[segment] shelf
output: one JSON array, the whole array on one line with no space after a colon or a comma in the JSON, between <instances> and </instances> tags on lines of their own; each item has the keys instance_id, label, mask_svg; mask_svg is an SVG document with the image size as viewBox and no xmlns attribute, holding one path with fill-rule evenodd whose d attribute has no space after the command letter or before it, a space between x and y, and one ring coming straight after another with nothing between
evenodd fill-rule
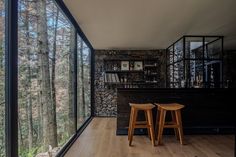
<instances>
[{"instance_id":1,"label":"shelf","mask_svg":"<svg viewBox=\"0 0 236 157\"><path fill-rule=\"evenodd\" d=\"M145 74L145 76L157 76L157 74Z\"/></svg>"},{"instance_id":2,"label":"shelf","mask_svg":"<svg viewBox=\"0 0 236 157\"><path fill-rule=\"evenodd\" d=\"M142 73L145 71L141 70L108 70L104 72L108 73Z\"/></svg>"},{"instance_id":3,"label":"shelf","mask_svg":"<svg viewBox=\"0 0 236 157\"><path fill-rule=\"evenodd\" d=\"M152 84L157 84L157 82L144 82L140 83L128 82L105 82L105 84L118 85L139 85Z\"/></svg>"},{"instance_id":4,"label":"shelf","mask_svg":"<svg viewBox=\"0 0 236 157\"><path fill-rule=\"evenodd\" d=\"M158 66L156 65L144 65L144 68L156 68Z\"/></svg>"},{"instance_id":5,"label":"shelf","mask_svg":"<svg viewBox=\"0 0 236 157\"><path fill-rule=\"evenodd\" d=\"M137 59L139 58L133 59L116 59L113 58L104 60L104 62L105 76L108 75L117 75L119 79L119 82L114 81L109 82L105 82L105 86L106 85L113 87L118 87L120 86L140 88L147 86L157 86L158 84L157 77L159 73L158 64L158 59ZM122 61L127 61L130 63L127 63L128 65L127 69L131 69L129 70L121 70L122 64L121 60ZM142 70L134 70L136 60L137 61L141 61L142 63L139 68ZM106 78L109 78L104 80L113 80L108 77Z\"/></svg>"},{"instance_id":6,"label":"shelf","mask_svg":"<svg viewBox=\"0 0 236 157\"><path fill-rule=\"evenodd\" d=\"M159 82L155 81L156 82L151 81L149 82L145 82L145 84L157 84Z\"/></svg>"},{"instance_id":7,"label":"shelf","mask_svg":"<svg viewBox=\"0 0 236 157\"><path fill-rule=\"evenodd\" d=\"M143 61L143 59L104 59L105 62L118 61Z\"/></svg>"}]
</instances>

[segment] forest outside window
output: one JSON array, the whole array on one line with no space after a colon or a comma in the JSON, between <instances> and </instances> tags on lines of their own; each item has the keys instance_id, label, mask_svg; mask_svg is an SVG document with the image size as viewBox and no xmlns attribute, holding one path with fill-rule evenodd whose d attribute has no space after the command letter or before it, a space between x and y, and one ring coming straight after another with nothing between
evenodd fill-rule
<instances>
[{"instance_id":1,"label":"forest outside window","mask_svg":"<svg viewBox=\"0 0 236 157\"><path fill-rule=\"evenodd\" d=\"M6 156L5 155L5 2L4 0L0 0L0 157Z\"/></svg>"},{"instance_id":2,"label":"forest outside window","mask_svg":"<svg viewBox=\"0 0 236 157\"><path fill-rule=\"evenodd\" d=\"M60 150L76 132L76 131L86 120L90 115L91 99L90 78L90 50L81 38L76 36L77 31L64 14L55 4L53 0L43 0L37 1L23 0L19 0L18 9L18 98L18 109L19 113L18 120L18 144L19 156L36 156L37 154L46 152L52 148L52 153L57 154ZM77 75L77 94L75 91L75 78ZM75 113L76 105L77 105L77 114ZM74 102L77 96L77 104ZM77 125L76 124L76 119L75 115L77 115Z\"/></svg>"},{"instance_id":3,"label":"forest outside window","mask_svg":"<svg viewBox=\"0 0 236 157\"><path fill-rule=\"evenodd\" d=\"M77 128L79 128L91 115L91 75L91 51L79 35L78 34L77 41L77 64L78 62L77 69Z\"/></svg>"}]
</instances>

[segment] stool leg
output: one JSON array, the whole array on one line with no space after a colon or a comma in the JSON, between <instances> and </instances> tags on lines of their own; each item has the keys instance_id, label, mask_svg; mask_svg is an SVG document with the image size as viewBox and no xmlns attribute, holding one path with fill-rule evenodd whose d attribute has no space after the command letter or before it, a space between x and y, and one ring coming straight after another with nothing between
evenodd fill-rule
<instances>
[{"instance_id":1,"label":"stool leg","mask_svg":"<svg viewBox=\"0 0 236 157\"><path fill-rule=\"evenodd\" d=\"M176 120L176 116L174 111L171 111L172 122L175 124L177 124ZM175 135L178 140L179 138L178 129L176 128L174 128Z\"/></svg>"},{"instance_id":2,"label":"stool leg","mask_svg":"<svg viewBox=\"0 0 236 157\"><path fill-rule=\"evenodd\" d=\"M130 118L129 122L128 135L128 140L130 140L131 131L131 127L133 119L133 110L134 110L132 106L131 108Z\"/></svg>"},{"instance_id":3,"label":"stool leg","mask_svg":"<svg viewBox=\"0 0 236 157\"><path fill-rule=\"evenodd\" d=\"M133 110L133 115L131 127L130 138L129 142L129 146L131 146L134 132L135 127L136 123L137 115L138 110L134 109Z\"/></svg>"},{"instance_id":4,"label":"stool leg","mask_svg":"<svg viewBox=\"0 0 236 157\"><path fill-rule=\"evenodd\" d=\"M146 123L147 126L148 124L148 120L147 111L144 111ZM150 131L147 127L148 136L151 141Z\"/></svg>"},{"instance_id":5,"label":"stool leg","mask_svg":"<svg viewBox=\"0 0 236 157\"><path fill-rule=\"evenodd\" d=\"M152 114L152 110L147 110L148 122L151 136L152 144L154 147L155 145L155 138L154 135L155 137L154 133L153 118Z\"/></svg>"},{"instance_id":6,"label":"stool leg","mask_svg":"<svg viewBox=\"0 0 236 157\"><path fill-rule=\"evenodd\" d=\"M176 116L176 117L178 128L179 135L180 141L180 142L183 146L183 132L182 125L181 112L182 111L178 110L176 112L175 110Z\"/></svg>"},{"instance_id":7,"label":"stool leg","mask_svg":"<svg viewBox=\"0 0 236 157\"><path fill-rule=\"evenodd\" d=\"M156 134L155 139L157 139L158 135L158 129L160 118L160 111L161 110L157 109L156 120L155 128L155 132Z\"/></svg>"},{"instance_id":8,"label":"stool leg","mask_svg":"<svg viewBox=\"0 0 236 157\"><path fill-rule=\"evenodd\" d=\"M162 144L162 137L165 121L166 111L162 109L161 110L160 119L159 126L158 141L158 145L161 144Z\"/></svg>"}]
</instances>

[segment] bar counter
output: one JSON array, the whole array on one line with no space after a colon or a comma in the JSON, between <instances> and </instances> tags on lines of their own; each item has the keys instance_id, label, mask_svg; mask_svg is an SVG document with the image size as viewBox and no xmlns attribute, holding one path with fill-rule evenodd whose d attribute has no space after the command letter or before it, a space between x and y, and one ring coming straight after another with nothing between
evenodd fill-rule
<instances>
[{"instance_id":1,"label":"bar counter","mask_svg":"<svg viewBox=\"0 0 236 157\"><path fill-rule=\"evenodd\" d=\"M129 122L130 108L129 103L169 103L176 102L185 105L185 107L182 111L182 117L184 133L187 134L230 134L234 133L235 115L236 114L234 108L235 103L235 99L233 93L236 93L234 88L215 89L211 88L145 88L118 88L117 91L117 135L126 135ZM141 134L145 133L145 129L136 129L135 134ZM155 124L156 114L156 107L153 111L153 119ZM143 119L145 116L140 113L138 119ZM165 134L172 133L167 130Z\"/></svg>"}]
</instances>

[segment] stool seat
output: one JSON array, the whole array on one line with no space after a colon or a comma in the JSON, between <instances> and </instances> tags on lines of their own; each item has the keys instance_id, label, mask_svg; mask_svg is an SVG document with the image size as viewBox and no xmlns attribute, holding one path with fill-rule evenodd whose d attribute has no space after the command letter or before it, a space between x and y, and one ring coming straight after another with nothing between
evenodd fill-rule
<instances>
[{"instance_id":1,"label":"stool seat","mask_svg":"<svg viewBox=\"0 0 236 157\"><path fill-rule=\"evenodd\" d=\"M152 104L151 103L141 104L129 103L131 107L133 107L140 110L144 110L153 109L155 106Z\"/></svg>"},{"instance_id":2,"label":"stool seat","mask_svg":"<svg viewBox=\"0 0 236 157\"><path fill-rule=\"evenodd\" d=\"M184 108L184 107L185 106L178 103L161 104L157 104L159 103L156 104L160 110L160 107L162 109L172 111L178 110Z\"/></svg>"},{"instance_id":3,"label":"stool seat","mask_svg":"<svg viewBox=\"0 0 236 157\"><path fill-rule=\"evenodd\" d=\"M128 134L129 146L131 146L132 141L135 127L136 128L147 128L148 134L150 139L151 139L153 147L154 145L155 147L155 138L153 122L152 109L156 106L150 103L141 104L133 103L129 103L129 104L131 108L130 119L129 123ZM138 111L144 111L145 117L145 121L137 121L137 117Z\"/></svg>"},{"instance_id":4,"label":"stool seat","mask_svg":"<svg viewBox=\"0 0 236 157\"><path fill-rule=\"evenodd\" d=\"M181 144L183 144L183 133L181 115L181 109L184 108L184 105L177 103L173 103L165 104L155 103L156 106L157 104L158 113L157 111L156 124L156 135L158 142L158 144L162 144L162 139L163 129L166 128L173 128L176 136L180 141ZM171 113L172 121L170 122L166 122L165 120L167 111L168 111Z\"/></svg>"}]
</instances>

